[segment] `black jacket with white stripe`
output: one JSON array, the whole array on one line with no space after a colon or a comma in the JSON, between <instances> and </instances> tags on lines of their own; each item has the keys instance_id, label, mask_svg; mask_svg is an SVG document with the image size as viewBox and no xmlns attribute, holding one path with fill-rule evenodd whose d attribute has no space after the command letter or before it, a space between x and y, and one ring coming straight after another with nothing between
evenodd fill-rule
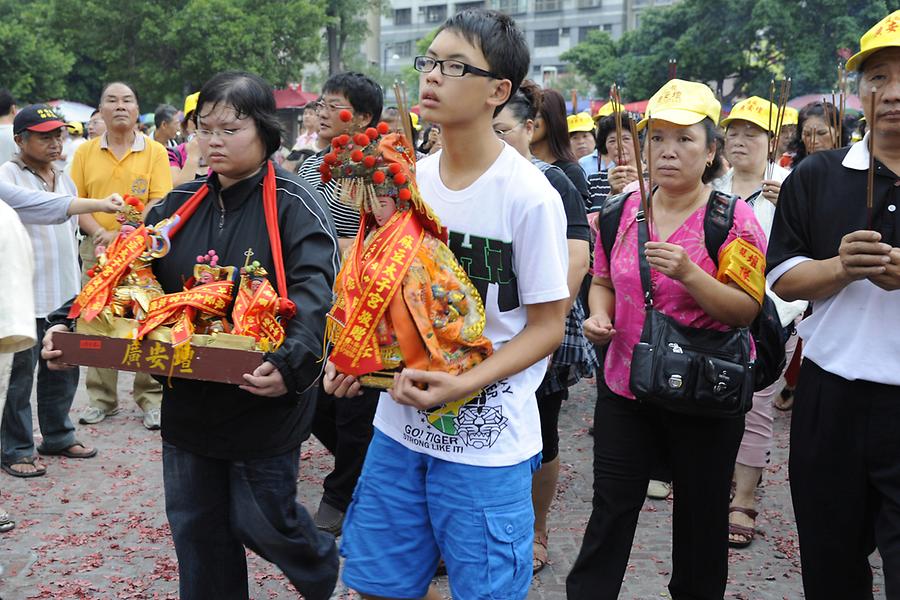
<instances>
[{"instance_id":1,"label":"black jacket with white stripe","mask_svg":"<svg viewBox=\"0 0 900 600\"><path fill-rule=\"evenodd\" d=\"M232 460L271 457L295 448L307 437L315 401L315 389L305 393L321 374L325 316L332 303L332 286L339 266L334 226L321 195L294 175L276 166L276 192L280 233L289 298L296 304L297 314L286 325L286 340L278 350L265 356L281 373L289 391L285 396L273 399L253 395L233 385L172 378L171 388L164 383L162 422L162 438L178 447L205 456ZM243 266L248 248L268 272L273 287L278 290L262 201L263 171L222 191L216 173L208 176L209 193L172 241L170 253L152 263L154 271L165 293L180 291L191 274L197 257L214 248L222 265ZM146 221L153 224L173 214L205 181L200 179L181 185L150 210Z\"/></svg>"}]
</instances>

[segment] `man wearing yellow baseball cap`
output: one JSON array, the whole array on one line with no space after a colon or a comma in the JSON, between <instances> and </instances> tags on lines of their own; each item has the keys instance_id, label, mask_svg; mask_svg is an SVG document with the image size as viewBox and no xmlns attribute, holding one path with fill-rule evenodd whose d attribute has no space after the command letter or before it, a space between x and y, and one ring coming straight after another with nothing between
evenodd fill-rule
<instances>
[{"instance_id":1,"label":"man wearing yellow baseball cap","mask_svg":"<svg viewBox=\"0 0 900 600\"><path fill-rule=\"evenodd\" d=\"M660 453L669 459L677 501L673 513L672 562L669 592L672 598L724 598L728 576L728 498L736 454L744 431L744 415L722 418L685 416L651 402L638 401L630 383L645 372L636 353L649 312L645 308L640 256L652 270L652 297L654 309L675 320L708 330L748 326L759 312L765 293L764 260L765 237L747 203L726 199L734 209L730 232L714 254L721 269L704 245L706 206L722 199L708 183L711 172L716 169L716 125L721 108L710 87L689 81L671 80L650 99L644 127L651 123L651 146L646 150L654 187L647 200L653 212L641 213L642 193L635 192L607 201L601 214L589 302L591 315L583 324L584 335L593 343L607 346L603 391L598 395L595 412L593 508L580 551L566 582L568 600L619 598L641 506ZM684 387L685 399L700 395L702 373L694 383L677 378L673 386ZM690 362L690 349L675 350Z\"/></svg>"},{"instance_id":2,"label":"man wearing yellow baseball cap","mask_svg":"<svg viewBox=\"0 0 900 600\"><path fill-rule=\"evenodd\" d=\"M877 548L882 559L885 597L900 598L900 414L900 291L900 190L896 185L900 171L900 10L875 25L862 37L860 51L847 62L847 69L859 71L859 93L870 130L863 140L848 147L814 153L799 163L782 187L768 251L768 280L781 298L812 300L813 314L798 326L804 353L791 428L790 483L798 531L804 590L806 599L873 598L872 573L867 557ZM874 161L870 174L870 140Z\"/></svg>"}]
</instances>

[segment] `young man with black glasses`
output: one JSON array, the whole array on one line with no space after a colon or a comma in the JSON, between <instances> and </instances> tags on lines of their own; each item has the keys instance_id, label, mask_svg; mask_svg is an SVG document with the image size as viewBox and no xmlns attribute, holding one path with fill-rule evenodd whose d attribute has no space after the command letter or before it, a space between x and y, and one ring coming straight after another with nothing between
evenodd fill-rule
<instances>
[{"instance_id":1,"label":"young man with black glasses","mask_svg":"<svg viewBox=\"0 0 900 600\"><path fill-rule=\"evenodd\" d=\"M420 192L449 230L449 244L483 298L486 318L485 335L493 342L494 355L457 377L442 372L405 369L396 377L392 391L381 395L374 423L375 431L345 524L342 551L346 558L343 581L368 598L440 598L429 585L440 557L445 561L453 597L459 600L490 597L525 599L531 579L534 516L531 498L532 473L540 466L541 435L535 392L547 368L546 359L562 341L568 296L566 228L561 199L540 170L495 135L492 121L527 74L529 55L523 34L509 17L496 11L464 10L444 23L425 55L414 59L419 72L422 119L442 125L443 149L419 162L416 174ZM328 362L323 387L336 395L351 397L359 393L359 382L341 374Z\"/></svg>"}]
</instances>

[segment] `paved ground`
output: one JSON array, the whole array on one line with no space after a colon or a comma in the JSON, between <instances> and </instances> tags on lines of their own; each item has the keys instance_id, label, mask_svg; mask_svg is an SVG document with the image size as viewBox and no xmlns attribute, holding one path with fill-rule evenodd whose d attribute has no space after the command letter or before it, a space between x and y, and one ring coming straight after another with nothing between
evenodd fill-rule
<instances>
[{"instance_id":1,"label":"paved ground","mask_svg":"<svg viewBox=\"0 0 900 600\"><path fill-rule=\"evenodd\" d=\"M80 439L99 448L100 456L91 460L46 459L48 475L27 481L0 474L1 504L19 521L16 530L0 536L0 595L5 600L40 598L81 599L126 599L177 598L177 566L163 507L159 435L142 429L137 409L122 386L123 413L96 426L80 426ZM759 537L749 549L731 554L731 568L727 599L802 599L796 538L786 476L788 414L778 413L776 421L776 445L773 465L767 472L760 490ZM590 511L592 438L586 433L593 411L593 387L582 382L564 407L560 420L562 473L558 496L551 517L551 564L535 578L529 600L563 600L565 577L577 552ZM666 501L648 501L644 506L621 599L656 599L668 597L666 587L670 566L671 504ZM323 476L330 469L331 457L314 441L305 446L298 487L303 504L314 509L318 504ZM250 553L248 562L253 599L296 598L296 594L277 569ZM81 389L72 412L75 416L86 401ZM334 598L357 597L339 585ZM447 597L446 581L437 581ZM122 376L123 384L129 384L131 376ZM876 569L876 583L883 581Z\"/></svg>"}]
</instances>

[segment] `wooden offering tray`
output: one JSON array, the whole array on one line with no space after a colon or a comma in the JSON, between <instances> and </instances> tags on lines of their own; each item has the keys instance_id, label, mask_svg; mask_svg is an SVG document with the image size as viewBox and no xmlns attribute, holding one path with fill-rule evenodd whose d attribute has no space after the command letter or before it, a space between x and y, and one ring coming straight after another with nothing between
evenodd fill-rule
<instances>
[{"instance_id":1,"label":"wooden offering tray","mask_svg":"<svg viewBox=\"0 0 900 600\"><path fill-rule=\"evenodd\" d=\"M259 351L209 346L191 345L184 358L178 362L173 361L174 347L169 343L156 339L139 340L80 333L53 332L54 347L62 351L61 361L68 364L146 373L166 377L173 377L231 384L244 384L243 375L254 371L263 361L264 353Z\"/></svg>"},{"instance_id":2,"label":"wooden offering tray","mask_svg":"<svg viewBox=\"0 0 900 600\"><path fill-rule=\"evenodd\" d=\"M362 387L386 390L393 387L394 379L394 374L400 371L375 371L373 372L359 377L359 382Z\"/></svg>"}]
</instances>

